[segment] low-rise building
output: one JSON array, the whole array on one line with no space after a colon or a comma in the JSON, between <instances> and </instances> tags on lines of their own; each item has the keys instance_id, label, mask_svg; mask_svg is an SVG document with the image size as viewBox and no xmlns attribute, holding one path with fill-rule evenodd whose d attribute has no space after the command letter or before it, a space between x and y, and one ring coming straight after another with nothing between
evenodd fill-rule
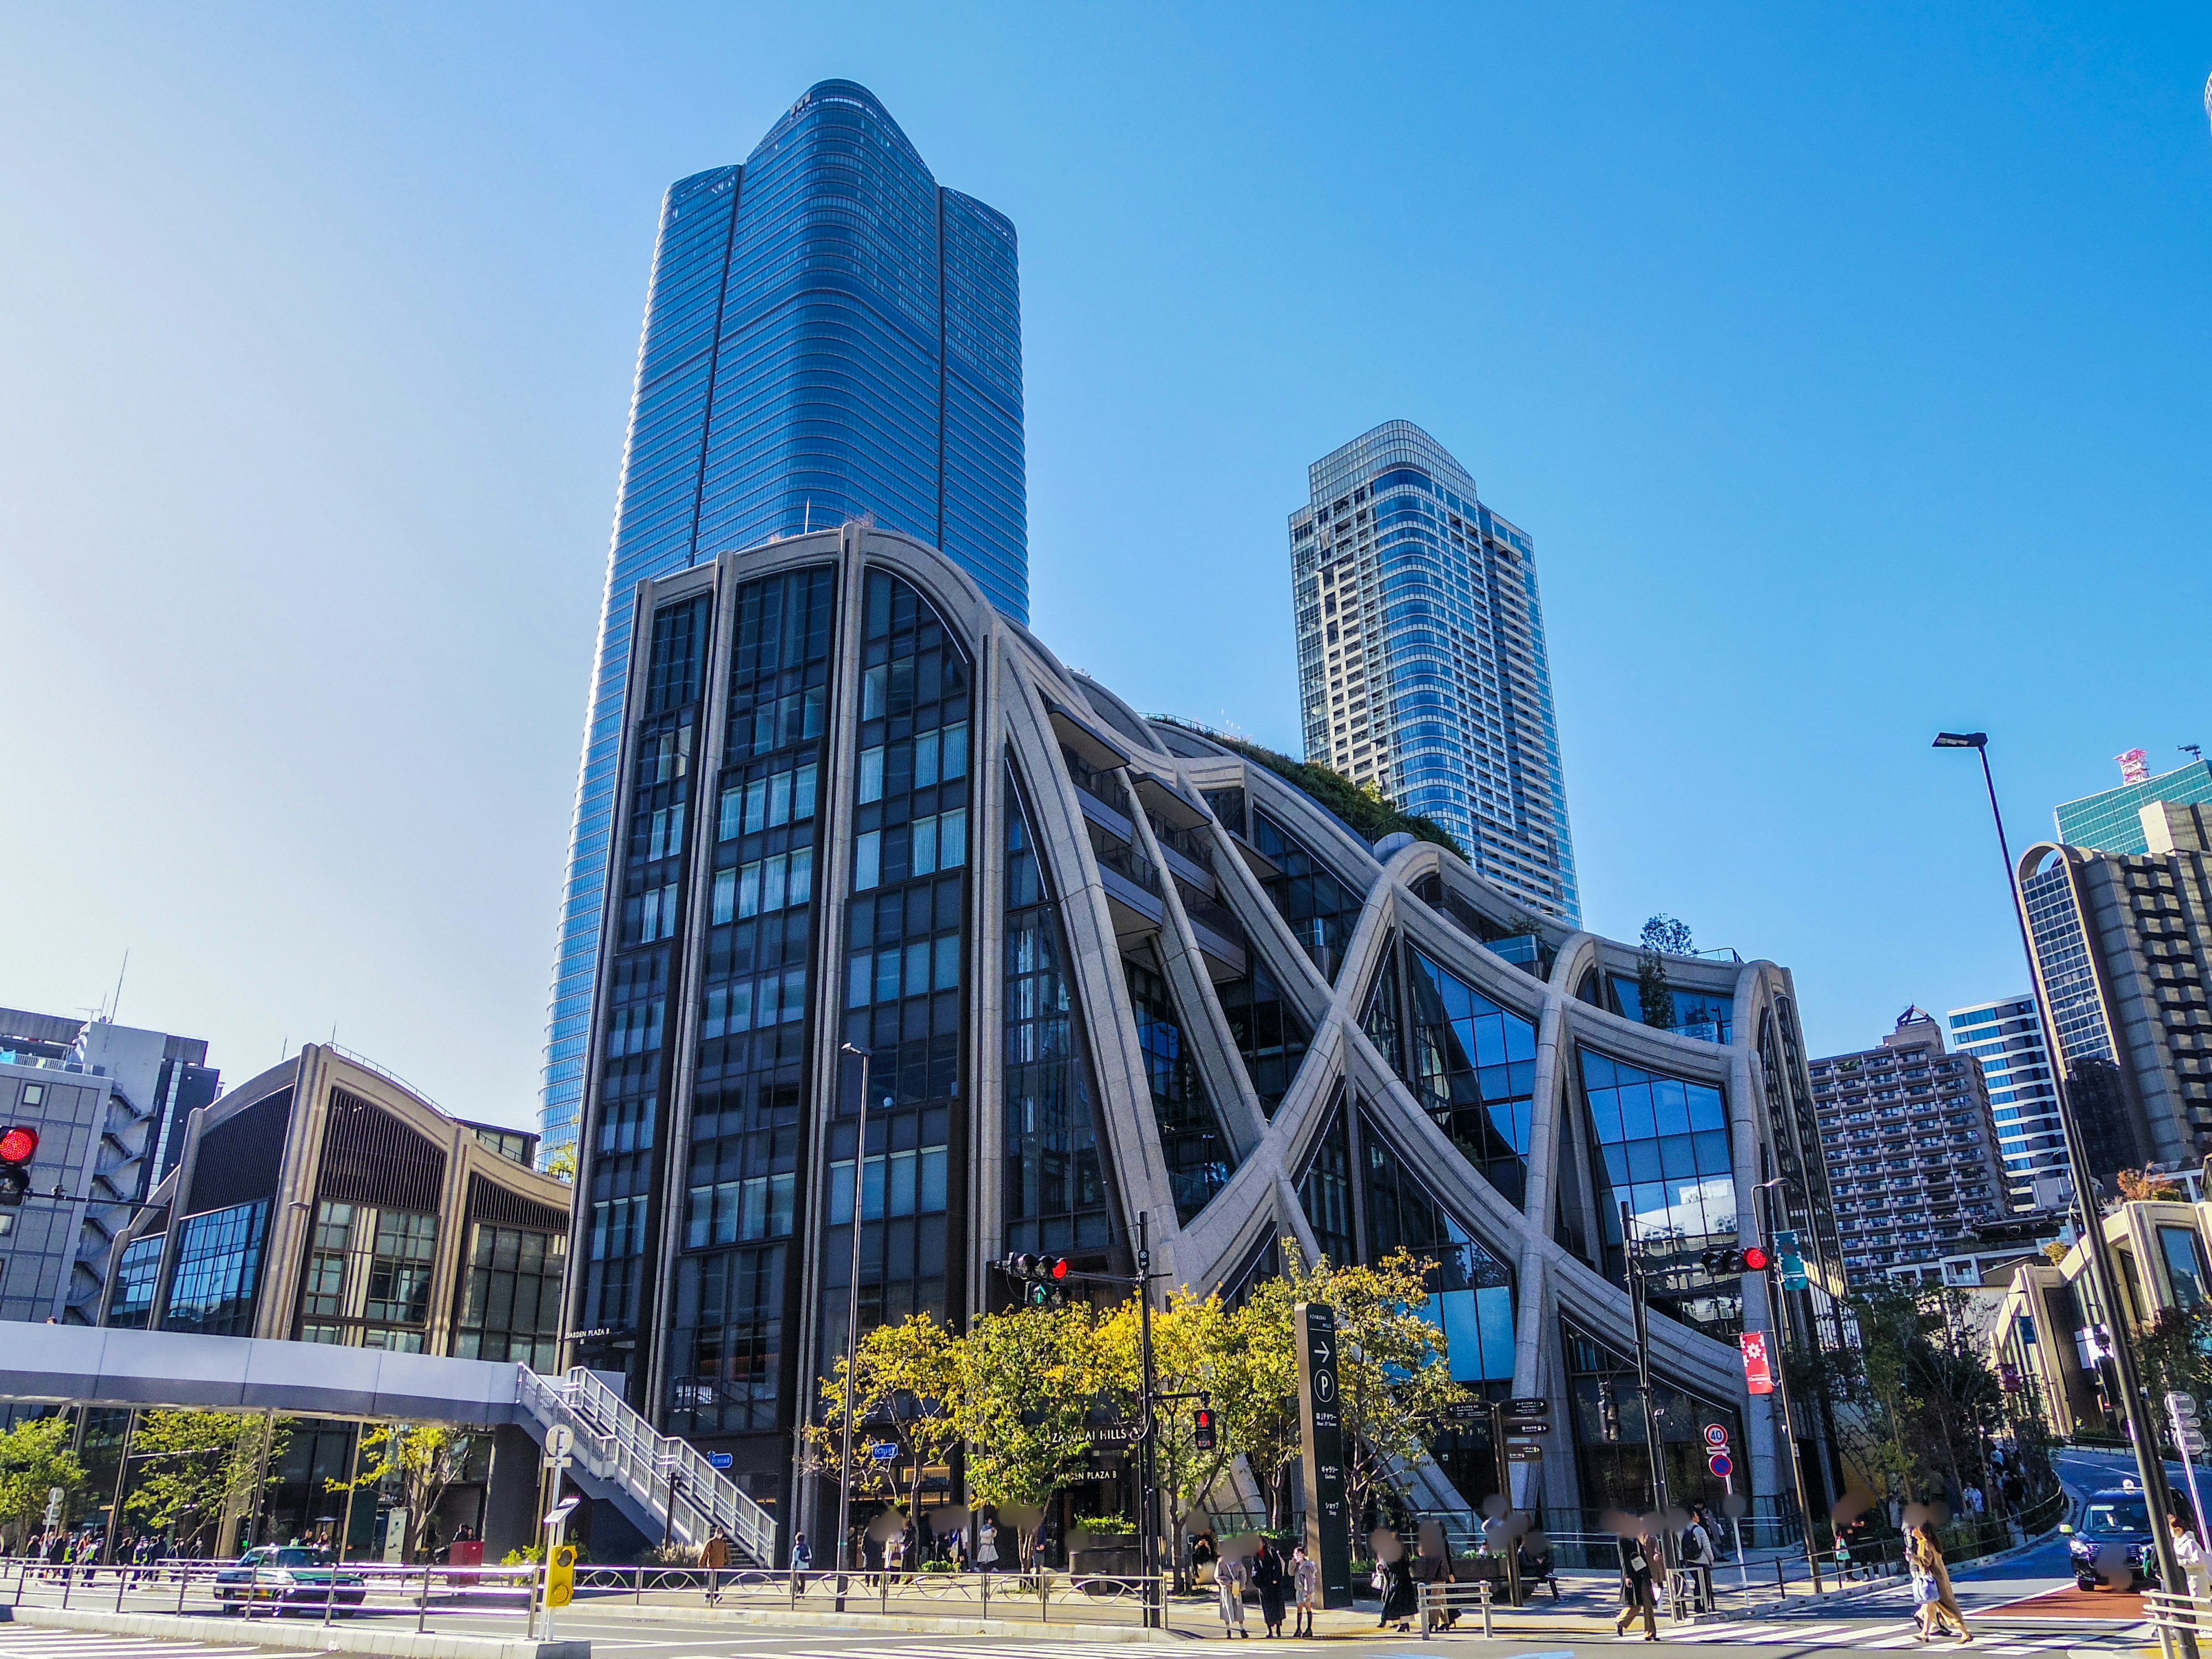
<instances>
[{"instance_id":1,"label":"low-rise building","mask_svg":"<svg viewBox=\"0 0 2212 1659\"><path fill-rule=\"evenodd\" d=\"M1899 1017L1895 1030L1875 1048L1814 1060L1809 1071L1846 1269L1856 1284L1886 1271L1936 1263L1972 1247L1974 1224L1996 1218L2007 1206L1996 1133L1980 1067L1971 1057L1948 1053L1941 1026L1916 1006Z\"/></svg>"}]
</instances>

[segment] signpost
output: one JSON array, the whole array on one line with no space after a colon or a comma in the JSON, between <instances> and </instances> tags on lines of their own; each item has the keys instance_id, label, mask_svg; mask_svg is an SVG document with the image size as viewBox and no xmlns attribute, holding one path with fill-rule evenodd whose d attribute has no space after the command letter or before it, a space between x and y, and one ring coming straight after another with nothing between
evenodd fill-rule
<instances>
[{"instance_id":1,"label":"signpost","mask_svg":"<svg viewBox=\"0 0 2212 1659\"><path fill-rule=\"evenodd\" d=\"M1492 1434L1499 1455L1498 1484L1510 1516L1516 1506L1510 1473L1514 1464L1540 1465L1543 1455L1543 1437L1553 1432L1550 1401L1540 1397L1522 1397L1496 1402L1492 1406ZM1518 1607L1522 1602L1517 1536L1504 1539L1509 1605ZM1522 1484L1532 1485L1539 1478L1540 1471L1533 1468Z\"/></svg>"},{"instance_id":2,"label":"signpost","mask_svg":"<svg viewBox=\"0 0 2212 1659\"><path fill-rule=\"evenodd\" d=\"M1704 1437L1708 1450L1709 1470L1723 1481L1724 1492L1729 1498L1734 1498L1732 1479L1733 1461L1729 1452L1729 1431L1724 1424L1711 1423L1704 1428ZM1734 1503L1724 1503L1735 1543L1741 1585L1747 1607L1749 1602L1748 1570L1741 1543L1740 1522Z\"/></svg>"},{"instance_id":3,"label":"signpost","mask_svg":"<svg viewBox=\"0 0 2212 1659\"><path fill-rule=\"evenodd\" d=\"M2204 1524L2204 1511L2198 1490L2194 1461L2206 1451L2206 1440L2196 1399L2179 1391L2166 1393L2165 1399L2190 1492L2191 1505L2200 1534Z\"/></svg>"},{"instance_id":4,"label":"signpost","mask_svg":"<svg viewBox=\"0 0 2212 1659\"><path fill-rule=\"evenodd\" d=\"M1333 1310L1324 1304L1303 1303L1297 1307L1294 1325L1298 1366L1304 1487L1307 1496L1306 1541L1309 1555L1320 1567L1322 1606L1334 1609L1352 1604L1347 1510L1342 1462L1342 1427Z\"/></svg>"}]
</instances>

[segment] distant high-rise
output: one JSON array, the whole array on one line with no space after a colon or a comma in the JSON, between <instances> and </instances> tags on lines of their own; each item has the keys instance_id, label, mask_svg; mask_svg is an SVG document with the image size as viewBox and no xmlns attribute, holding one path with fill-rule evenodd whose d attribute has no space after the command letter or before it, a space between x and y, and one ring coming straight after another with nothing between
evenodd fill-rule
<instances>
[{"instance_id":1,"label":"distant high-rise","mask_svg":"<svg viewBox=\"0 0 2212 1659\"><path fill-rule=\"evenodd\" d=\"M671 186L661 215L619 493L553 979L542 1106L546 1152L574 1142L597 954L635 588L731 550L862 518L943 549L1003 613L1027 620L1026 510L1017 242L1010 221L978 201L937 185L918 153L873 94L850 82L826 81L808 90L744 163L697 173Z\"/></svg>"},{"instance_id":2,"label":"distant high-rise","mask_svg":"<svg viewBox=\"0 0 2212 1659\"><path fill-rule=\"evenodd\" d=\"M2033 996L2014 995L1949 1011L1950 1040L1980 1064L1987 1088L2010 1198L2015 1208L2050 1208L2071 1184L2057 1106L2057 1088Z\"/></svg>"},{"instance_id":3,"label":"distant high-rise","mask_svg":"<svg viewBox=\"0 0 2212 1659\"><path fill-rule=\"evenodd\" d=\"M2150 775L2143 763L2143 750L2135 750L2120 757L2124 781L2120 786L2058 805L2055 810L2058 841L2063 844L2108 854L2143 854L2150 850L2141 812L2144 806L2155 801L2181 805L2212 805L2212 764L2200 757L2166 774Z\"/></svg>"},{"instance_id":4,"label":"distant high-rise","mask_svg":"<svg viewBox=\"0 0 2212 1659\"><path fill-rule=\"evenodd\" d=\"M2005 1182L1989 1100L1980 1070L1967 1055L1947 1054L1942 1031L1932 1017L1916 1006L1908 1008L1877 1048L1813 1060L1809 1073L1848 1273L1856 1290L1877 1282L1883 1273L1936 1264L1947 1254L1973 1246L1975 1224L1996 1219L2007 1209Z\"/></svg>"},{"instance_id":5,"label":"distant high-rise","mask_svg":"<svg viewBox=\"0 0 2212 1659\"><path fill-rule=\"evenodd\" d=\"M1435 439L1408 421L1387 422L1310 466L1310 501L1290 516L1305 757L1383 792L1405 810L1430 817L1455 836L1480 874L1542 913L1578 922L1579 907L1532 544L1528 536L1478 501L1474 480Z\"/></svg>"}]
</instances>

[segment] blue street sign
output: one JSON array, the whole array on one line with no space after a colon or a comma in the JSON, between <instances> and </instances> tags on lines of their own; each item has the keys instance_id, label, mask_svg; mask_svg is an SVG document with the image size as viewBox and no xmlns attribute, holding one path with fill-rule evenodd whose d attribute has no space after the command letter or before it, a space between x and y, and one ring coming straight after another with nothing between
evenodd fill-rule
<instances>
[{"instance_id":1,"label":"blue street sign","mask_svg":"<svg viewBox=\"0 0 2212 1659\"><path fill-rule=\"evenodd\" d=\"M712 1467L719 1470L726 1470L732 1467L733 1455L727 1452L711 1452L707 1455Z\"/></svg>"},{"instance_id":2,"label":"blue street sign","mask_svg":"<svg viewBox=\"0 0 2212 1659\"><path fill-rule=\"evenodd\" d=\"M899 1448L896 1443L875 1443L870 1449L872 1457L877 1462L886 1462L896 1461L899 1455Z\"/></svg>"}]
</instances>

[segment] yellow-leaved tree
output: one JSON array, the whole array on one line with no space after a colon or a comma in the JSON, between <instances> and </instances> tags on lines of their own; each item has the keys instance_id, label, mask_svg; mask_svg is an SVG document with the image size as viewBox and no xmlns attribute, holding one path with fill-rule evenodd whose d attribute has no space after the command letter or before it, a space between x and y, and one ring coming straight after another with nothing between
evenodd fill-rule
<instances>
[{"instance_id":1,"label":"yellow-leaved tree","mask_svg":"<svg viewBox=\"0 0 2212 1659\"><path fill-rule=\"evenodd\" d=\"M896 1324L875 1326L860 1340L855 1369L852 1480L855 1494L885 1497L911 1515L927 1468L945 1462L960 1437L957 1409L965 1384L963 1339L924 1311ZM807 1430L817 1468L836 1481L843 1457L844 1358L840 1354L834 1372L821 1382L823 1420ZM896 1461L878 1461L870 1451L873 1444L896 1443L901 1454Z\"/></svg>"}]
</instances>

